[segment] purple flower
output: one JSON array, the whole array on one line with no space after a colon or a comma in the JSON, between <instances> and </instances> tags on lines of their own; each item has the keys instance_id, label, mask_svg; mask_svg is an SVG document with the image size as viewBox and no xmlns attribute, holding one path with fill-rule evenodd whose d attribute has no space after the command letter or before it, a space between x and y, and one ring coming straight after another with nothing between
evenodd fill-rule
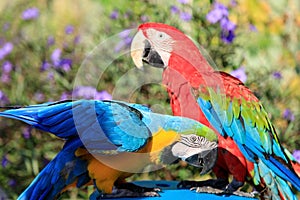
<instances>
[{"instance_id":1,"label":"purple flower","mask_svg":"<svg viewBox=\"0 0 300 200\"><path fill-rule=\"evenodd\" d=\"M124 41L125 45L130 46L131 43L133 38L129 37L125 38Z\"/></svg>"},{"instance_id":2,"label":"purple flower","mask_svg":"<svg viewBox=\"0 0 300 200\"><path fill-rule=\"evenodd\" d=\"M178 0L179 3L184 4L186 4L190 1L188 0Z\"/></svg>"},{"instance_id":3,"label":"purple flower","mask_svg":"<svg viewBox=\"0 0 300 200\"><path fill-rule=\"evenodd\" d=\"M234 31L236 27L236 25L227 18L222 18L220 21L220 26L222 30L221 31L221 37L222 41L228 44L233 42L233 41L235 37Z\"/></svg>"},{"instance_id":4,"label":"purple flower","mask_svg":"<svg viewBox=\"0 0 300 200\"><path fill-rule=\"evenodd\" d=\"M220 21L220 26L222 30L229 31L234 31L236 27L236 25L227 18L222 18Z\"/></svg>"},{"instance_id":5,"label":"purple flower","mask_svg":"<svg viewBox=\"0 0 300 200\"><path fill-rule=\"evenodd\" d=\"M4 83L9 83L11 80L10 74L3 73L1 76L1 82Z\"/></svg>"},{"instance_id":6,"label":"purple flower","mask_svg":"<svg viewBox=\"0 0 300 200\"><path fill-rule=\"evenodd\" d=\"M75 88L72 94L73 98L77 98L92 99L94 98L97 92L96 88L95 88L91 86L77 86L79 87Z\"/></svg>"},{"instance_id":7,"label":"purple flower","mask_svg":"<svg viewBox=\"0 0 300 200\"><path fill-rule=\"evenodd\" d=\"M25 139L29 139L31 137L31 133L32 127L31 126L27 126L22 129L22 134Z\"/></svg>"},{"instance_id":8,"label":"purple flower","mask_svg":"<svg viewBox=\"0 0 300 200\"><path fill-rule=\"evenodd\" d=\"M130 29L126 29L124 30L118 34L120 38L124 39L128 37L129 37L131 30Z\"/></svg>"},{"instance_id":9,"label":"purple flower","mask_svg":"<svg viewBox=\"0 0 300 200\"><path fill-rule=\"evenodd\" d=\"M124 41L119 41L121 42L117 43L114 49L115 52L120 52L122 48L126 46Z\"/></svg>"},{"instance_id":10,"label":"purple flower","mask_svg":"<svg viewBox=\"0 0 300 200\"><path fill-rule=\"evenodd\" d=\"M64 58L60 60L59 65L63 70L67 72L68 71L71 69L72 64L72 60L67 58Z\"/></svg>"},{"instance_id":11,"label":"purple flower","mask_svg":"<svg viewBox=\"0 0 300 200\"><path fill-rule=\"evenodd\" d=\"M38 102L43 102L45 99L45 95L44 94L40 92L36 92L35 94L34 92L34 100Z\"/></svg>"},{"instance_id":12,"label":"purple flower","mask_svg":"<svg viewBox=\"0 0 300 200\"><path fill-rule=\"evenodd\" d=\"M216 23L222 19L222 18L227 17L228 17L228 11L227 7L220 3L216 3L218 2L214 3L214 8L206 15L206 19L210 22L214 24L215 23Z\"/></svg>"},{"instance_id":13,"label":"purple flower","mask_svg":"<svg viewBox=\"0 0 300 200\"><path fill-rule=\"evenodd\" d=\"M13 179L9 179L8 184L10 187L16 187L17 186L17 182Z\"/></svg>"},{"instance_id":14,"label":"purple flower","mask_svg":"<svg viewBox=\"0 0 300 200\"><path fill-rule=\"evenodd\" d=\"M54 80L54 75L53 71L49 71L51 72L48 72L47 79L50 80Z\"/></svg>"},{"instance_id":15,"label":"purple flower","mask_svg":"<svg viewBox=\"0 0 300 200\"><path fill-rule=\"evenodd\" d=\"M237 1L235 0L231 0L230 3L231 6L233 7L237 6Z\"/></svg>"},{"instance_id":16,"label":"purple flower","mask_svg":"<svg viewBox=\"0 0 300 200\"><path fill-rule=\"evenodd\" d=\"M61 51L62 50L58 48L54 50L51 55L51 60L54 66L58 66L60 62Z\"/></svg>"},{"instance_id":17,"label":"purple flower","mask_svg":"<svg viewBox=\"0 0 300 200\"><path fill-rule=\"evenodd\" d=\"M249 26L249 30L253 32L257 32L258 31L255 25L251 24Z\"/></svg>"},{"instance_id":18,"label":"purple flower","mask_svg":"<svg viewBox=\"0 0 300 200\"><path fill-rule=\"evenodd\" d=\"M0 60L1 60L6 56L9 54L10 54L13 49L13 44L9 42L8 42L4 44L0 50Z\"/></svg>"},{"instance_id":19,"label":"purple flower","mask_svg":"<svg viewBox=\"0 0 300 200\"><path fill-rule=\"evenodd\" d=\"M233 42L233 41L235 37L234 31L228 31L222 30L221 33L221 37L222 41L228 44Z\"/></svg>"},{"instance_id":20,"label":"purple flower","mask_svg":"<svg viewBox=\"0 0 300 200\"><path fill-rule=\"evenodd\" d=\"M290 122L295 120L295 117L291 110L287 108L288 109L285 109L282 115L284 119L285 119Z\"/></svg>"},{"instance_id":21,"label":"purple flower","mask_svg":"<svg viewBox=\"0 0 300 200\"><path fill-rule=\"evenodd\" d=\"M33 8L29 8L23 11L22 15L22 19L25 20L30 20L35 19L39 17L39 9L35 7L31 7Z\"/></svg>"},{"instance_id":22,"label":"purple flower","mask_svg":"<svg viewBox=\"0 0 300 200\"><path fill-rule=\"evenodd\" d=\"M72 94L74 99L79 98L89 99L104 100L111 100L112 98L112 97L108 92L104 90L105 91L98 92L97 89L91 86L79 86L74 90Z\"/></svg>"},{"instance_id":23,"label":"purple flower","mask_svg":"<svg viewBox=\"0 0 300 200\"><path fill-rule=\"evenodd\" d=\"M115 20L116 19L119 17L119 13L118 10L113 10L111 14L110 13L110 18Z\"/></svg>"},{"instance_id":24,"label":"purple flower","mask_svg":"<svg viewBox=\"0 0 300 200\"><path fill-rule=\"evenodd\" d=\"M68 34L72 34L74 31L74 27L71 25L67 25L65 28L65 33Z\"/></svg>"},{"instance_id":25,"label":"purple flower","mask_svg":"<svg viewBox=\"0 0 300 200\"><path fill-rule=\"evenodd\" d=\"M276 72L272 72L274 73L272 74L275 79L282 79L282 74L278 71L274 71Z\"/></svg>"},{"instance_id":26,"label":"purple flower","mask_svg":"<svg viewBox=\"0 0 300 200\"><path fill-rule=\"evenodd\" d=\"M49 36L47 40L47 45L50 46L54 45L55 43L55 38L53 36Z\"/></svg>"},{"instance_id":27,"label":"purple flower","mask_svg":"<svg viewBox=\"0 0 300 200\"><path fill-rule=\"evenodd\" d=\"M2 66L2 72L5 73L10 73L12 69L12 63L8 61L5 61Z\"/></svg>"},{"instance_id":28,"label":"purple flower","mask_svg":"<svg viewBox=\"0 0 300 200\"><path fill-rule=\"evenodd\" d=\"M110 94L105 90L104 90L100 92L98 92L96 93L95 98L97 100L112 100L112 95Z\"/></svg>"},{"instance_id":29,"label":"purple flower","mask_svg":"<svg viewBox=\"0 0 300 200\"><path fill-rule=\"evenodd\" d=\"M244 83L245 81L246 83L247 77L247 76L245 72L245 68L243 66L235 70L231 71L231 72L230 74L235 77L237 78Z\"/></svg>"},{"instance_id":30,"label":"purple flower","mask_svg":"<svg viewBox=\"0 0 300 200\"><path fill-rule=\"evenodd\" d=\"M118 34L119 36L122 40L116 44L115 48L114 49L115 52L119 52L122 48L129 47L131 43L132 39L132 36L130 35L131 31L130 29L127 29L123 31Z\"/></svg>"},{"instance_id":31,"label":"purple flower","mask_svg":"<svg viewBox=\"0 0 300 200\"><path fill-rule=\"evenodd\" d=\"M146 15L142 15L141 18L141 20L143 23L149 21L148 17Z\"/></svg>"},{"instance_id":32,"label":"purple flower","mask_svg":"<svg viewBox=\"0 0 300 200\"><path fill-rule=\"evenodd\" d=\"M181 12L180 14L180 18L184 21L188 22L189 21L192 19L192 15L190 13L186 12Z\"/></svg>"},{"instance_id":33,"label":"purple flower","mask_svg":"<svg viewBox=\"0 0 300 200\"><path fill-rule=\"evenodd\" d=\"M176 14L180 12L179 8L176 6L172 5L170 9L170 10L172 14Z\"/></svg>"},{"instance_id":34,"label":"purple flower","mask_svg":"<svg viewBox=\"0 0 300 200\"><path fill-rule=\"evenodd\" d=\"M294 150L292 156L293 154L293 156L296 160L296 161L300 163L300 150Z\"/></svg>"},{"instance_id":35,"label":"purple flower","mask_svg":"<svg viewBox=\"0 0 300 200\"><path fill-rule=\"evenodd\" d=\"M4 91L3 93L0 89L0 106L4 106L8 104L9 103L9 99L7 97L4 93Z\"/></svg>"},{"instance_id":36,"label":"purple flower","mask_svg":"<svg viewBox=\"0 0 300 200\"><path fill-rule=\"evenodd\" d=\"M49 62L45 61L43 61L40 68L40 71L44 71L48 70L51 66L51 64Z\"/></svg>"},{"instance_id":37,"label":"purple flower","mask_svg":"<svg viewBox=\"0 0 300 200\"><path fill-rule=\"evenodd\" d=\"M75 35L73 42L75 43L73 44L78 44L80 41L80 36L78 35L76 37Z\"/></svg>"},{"instance_id":38,"label":"purple flower","mask_svg":"<svg viewBox=\"0 0 300 200\"><path fill-rule=\"evenodd\" d=\"M9 162L7 158L7 155L4 155L2 158L1 164L3 168L7 167L7 166Z\"/></svg>"},{"instance_id":39,"label":"purple flower","mask_svg":"<svg viewBox=\"0 0 300 200\"><path fill-rule=\"evenodd\" d=\"M60 100L63 100L61 101L66 100L70 98L69 96L71 95L67 92L63 92L60 98Z\"/></svg>"},{"instance_id":40,"label":"purple flower","mask_svg":"<svg viewBox=\"0 0 300 200\"><path fill-rule=\"evenodd\" d=\"M4 32L8 30L10 27L10 23L5 23L2 27L2 29Z\"/></svg>"}]
</instances>

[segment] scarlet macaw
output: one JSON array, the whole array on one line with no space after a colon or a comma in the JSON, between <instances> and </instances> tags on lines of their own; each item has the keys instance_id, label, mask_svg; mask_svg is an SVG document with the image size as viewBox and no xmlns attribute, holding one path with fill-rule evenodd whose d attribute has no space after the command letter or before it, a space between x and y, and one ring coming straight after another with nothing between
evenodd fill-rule
<instances>
[{"instance_id":1,"label":"scarlet macaw","mask_svg":"<svg viewBox=\"0 0 300 200\"><path fill-rule=\"evenodd\" d=\"M172 110L174 115L192 118L212 128L218 133L219 143L217 162L213 170L218 179L210 182L203 182L206 184L210 184L231 193L235 191L243 185L245 181L252 183L258 191L271 196L275 199L297 199L287 181L292 184L296 189L300 191L299 165L285 149L281 146L273 126L266 112L258 98L238 79L224 72L215 71L201 53L199 49L185 34L173 27L165 24L151 22L140 25L131 45L131 55L136 66L141 67L146 63L155 67L163 68L163 83L167 88L170 98ZM228 177L233 174L233 180L229 184ZM193 183L198 186L203 183Z\"/></svg>"},{"instance_id":2,"label":"scarlet macaw","mask_svg":"<svg viewBox=\"0 0 300 200\"><path fill-rule=\"evenodd\" d=\"M196 121L187 118L177 117L153 113L147 106L116 101L79 100L77 101L65 101L35 105L15 109L11 109L0 112L0 116L20 120L38 129L49 132L66 141L64 147L57 155L38 175L18 199L22 200L49 199L55 198L70 187L80 187L90 184L94 184L96 188L94 199L100 191L104 194L111 194L114 186L118 189L110 197L123 195L128 196L159 196L156 189L140 187L125 182L125 178L135 173L142 172L143 168L150 164L171 164L174 160L182 159L195 166L202 168L202 173L208 172L214 164L217 156L217 137L212 130Z\"/></svg>"}]
</instances>

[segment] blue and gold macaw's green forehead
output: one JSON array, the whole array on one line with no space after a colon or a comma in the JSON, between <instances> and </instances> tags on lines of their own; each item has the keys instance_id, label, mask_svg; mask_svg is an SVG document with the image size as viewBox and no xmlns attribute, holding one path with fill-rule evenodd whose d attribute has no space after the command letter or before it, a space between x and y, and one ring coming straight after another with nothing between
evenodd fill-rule
<instances>
[{"instance_id":1,"label":"blue and gold macaw's green forehead","mask_svg":"<svg viewBox=\"0 0 300 200\"><path fill-rule=\"evenodd\" d=\"M146 111L144 112L142 111L144 117L143 118L144 123L148 126L151 132L153 133L157 132L158 128L162 128L165 130L172 130L179 133L179 134L186 135L194 134L194 135L203 137L207 139L208 141L217 143L218 139L217 135L216 134L213 130L197 121L185 117L177 116L165 115L154 113L150 113Z\"/></svg>"}]
</instances>

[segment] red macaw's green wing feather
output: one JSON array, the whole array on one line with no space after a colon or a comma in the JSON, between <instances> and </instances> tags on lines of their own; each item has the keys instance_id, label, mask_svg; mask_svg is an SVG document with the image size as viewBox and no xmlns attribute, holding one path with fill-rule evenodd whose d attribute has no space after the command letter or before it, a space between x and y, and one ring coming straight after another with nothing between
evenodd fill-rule
<instances>
[{"instance_id":1,"label":"red macaw's green wing feather","mask_svg":"<svg viewBox=\"0 0 300 200\"><path fill-rule=\"evenodd\" d=\"M300 188L300 179L295 173L291 166L290 160L285 153L279 142L274 128L271 123L265 110L259 101L250 90L237 79L226 73L215 72L212 76L218 76L222 81L223 86L218 83L209 87L204 90L194 89L194 94L196 94L197 101L207 119L220 134L225 137L231 137L235 142L245 157L250 161L254 163L253 182L257 185L263 182L272 188L273 193L288 185L284 180L288 181L299 190ZM283 189L280 194L288 197L294 195L290 189ZM219 87L224 87L226 90L219 89ZM221 91L226 91L223 93L218 93Z\"/></svg>"}]
</instances>

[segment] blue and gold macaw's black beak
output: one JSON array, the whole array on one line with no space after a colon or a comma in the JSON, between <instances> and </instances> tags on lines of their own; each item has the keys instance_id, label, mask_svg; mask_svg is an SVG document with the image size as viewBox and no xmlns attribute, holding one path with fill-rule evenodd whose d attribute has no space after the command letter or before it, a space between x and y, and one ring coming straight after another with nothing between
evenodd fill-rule
<instances>
[{"instance_id":1,"label":"blue and gold macaw's black beak","mask_svg":"<svg viewBox=\"0 0 300 200\"><path fill-rule=\"evenodd\" d=\"M140 29L134 37L131 44L131 56L136 67L141 69L142 68L144 63L148 64L154 67L163 68L166 66L158 52L157 52L151 44L149 40L145 37L142 31Z\"/></svg>"},{"instance_id":2,"label":"blue and gold macaw's black beak","mask_svg":"<svg viewBox=\"0 0 300 200\"><path fill-rule=\"evenodd\" d=\"M188 134L190 135L181 135L181 139L173 145L171 150L173 155L185 161L189 164L196 167L200 168L201 170L200 174L206 174L212 169L216 162L217 158L217 142L213 141L209 141L207 138L200 136L192 134Z\"/></svg>"},{"instance_id":3,"label":"blue and gold macaw's black beak","mask_svg":"<svg viewBox=\"0 0 300 200\"><path fill-rule=\"evenodd\" d=\"M191 165L196 167L201 168L201 170L200 174L202 175L207 173L214 167L217 157L217 148L213 148L213 149L202 152L198 154L193 155L185 159L186 162Z\"/></svg>"}]
</instances>

